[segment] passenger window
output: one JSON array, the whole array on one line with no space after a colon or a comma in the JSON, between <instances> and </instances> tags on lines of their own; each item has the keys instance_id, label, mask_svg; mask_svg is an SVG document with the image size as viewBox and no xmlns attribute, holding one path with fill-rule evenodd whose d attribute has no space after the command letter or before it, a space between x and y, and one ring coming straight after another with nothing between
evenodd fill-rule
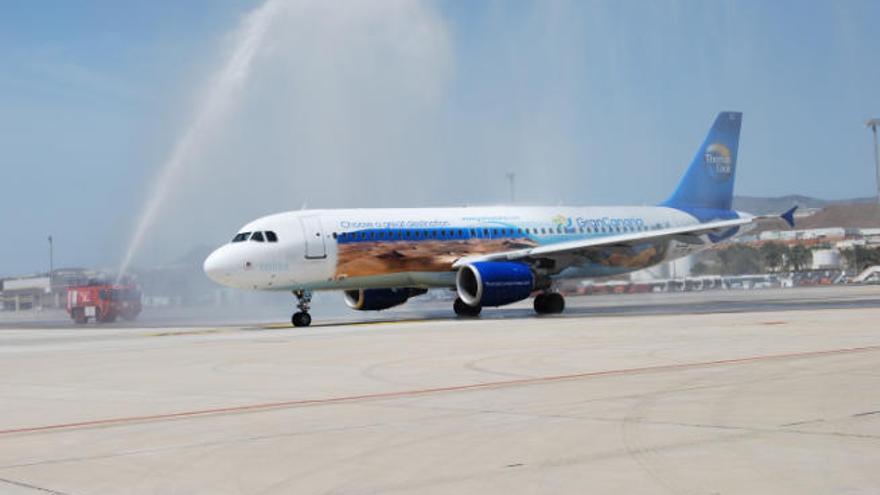
<instances>
[{"instance_id":1,"label":"passenger window","mask_svg":"<svg viewBox=\"0 0 880 495\"><path fill-rule=\"evenodd\" d=\"M266 231L265 234L266 240L269 242L277 242L278 240L276 233L272 231ZM336 238L336 234L334 232L333 237Z\"/></svg>"},{"instance_id":2,"label":"passenger window","mask_svg":"<svg viewBox=\"0 0 880 495\"><path fill-rule=\"evenodd\" d=\"M264 242L264 238L262 232L254 232L250 239L252 241L260 242Z\"/></svg>"}]
</instances>

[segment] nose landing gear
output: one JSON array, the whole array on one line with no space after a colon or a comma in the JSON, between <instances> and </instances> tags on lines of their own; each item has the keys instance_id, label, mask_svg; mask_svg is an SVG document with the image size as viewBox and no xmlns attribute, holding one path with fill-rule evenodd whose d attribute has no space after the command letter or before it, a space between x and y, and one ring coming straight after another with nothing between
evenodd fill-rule
<instances>
[{"instance_id":1,"label":"nose landing gear","mask_svg":"<svg viewBox=\"0 0 880 495\"><path fill-rule=\"evenodd\" d=\"M309 313L311 298L312 296L311 291L297 290L292 292L298 298L297 308L300 310L292 315L291 322L295 327L306 327L310 325L311 321L311 317Z\"/></svg>"}]
</instances>

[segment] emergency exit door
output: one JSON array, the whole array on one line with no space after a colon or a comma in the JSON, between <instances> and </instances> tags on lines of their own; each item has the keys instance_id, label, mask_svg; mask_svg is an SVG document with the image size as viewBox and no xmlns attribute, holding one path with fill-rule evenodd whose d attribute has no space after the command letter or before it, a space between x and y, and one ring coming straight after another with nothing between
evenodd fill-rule
<instances>
[{"instance_id":1,"label":"emergency exit door","mask_svg":"<svg viewBox=\"0 0 880 495\"><path fill-rule=\"evenodd\" d=\"M305 242L305 257L309 259L326 258L326 250L323 232L321 225L320 218L316 216L306 216L300 218Z\"/></svg>"}]
</instances>

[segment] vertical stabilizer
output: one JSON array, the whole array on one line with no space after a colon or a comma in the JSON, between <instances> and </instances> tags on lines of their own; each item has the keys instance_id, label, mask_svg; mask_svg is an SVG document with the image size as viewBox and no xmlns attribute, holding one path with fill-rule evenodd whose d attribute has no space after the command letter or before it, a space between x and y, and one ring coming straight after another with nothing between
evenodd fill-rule
<instances>
[{"instance_id":1,"label":"vertical stabilizer","mask_svg":"<svg viewBox=\"0 0 880 495\"><path fill-rule=\"evenodd\" d=\"M731 209L742 115L740 112L720 112L709 132L675 191L662 205L682 209L704 209L727 210Z\"/></svg>"}]
</instances>

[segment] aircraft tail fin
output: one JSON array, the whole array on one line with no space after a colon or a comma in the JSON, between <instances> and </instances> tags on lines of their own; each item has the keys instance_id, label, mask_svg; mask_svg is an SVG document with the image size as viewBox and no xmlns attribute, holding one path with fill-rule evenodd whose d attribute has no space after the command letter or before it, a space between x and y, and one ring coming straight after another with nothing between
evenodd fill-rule
<instances>
[{"instance_id":1,"label":"aircraft tail fin","mask_svg":"<svg viewBox=\"0 0 880 495\"><path fill-rule=\"evenodd\" d=\"M720 112L716 118L714 123L674 193L662 205L682 209L704 209L727 210L731 209L742 116L742 112Z\"/></svg>"}]
</instances>

